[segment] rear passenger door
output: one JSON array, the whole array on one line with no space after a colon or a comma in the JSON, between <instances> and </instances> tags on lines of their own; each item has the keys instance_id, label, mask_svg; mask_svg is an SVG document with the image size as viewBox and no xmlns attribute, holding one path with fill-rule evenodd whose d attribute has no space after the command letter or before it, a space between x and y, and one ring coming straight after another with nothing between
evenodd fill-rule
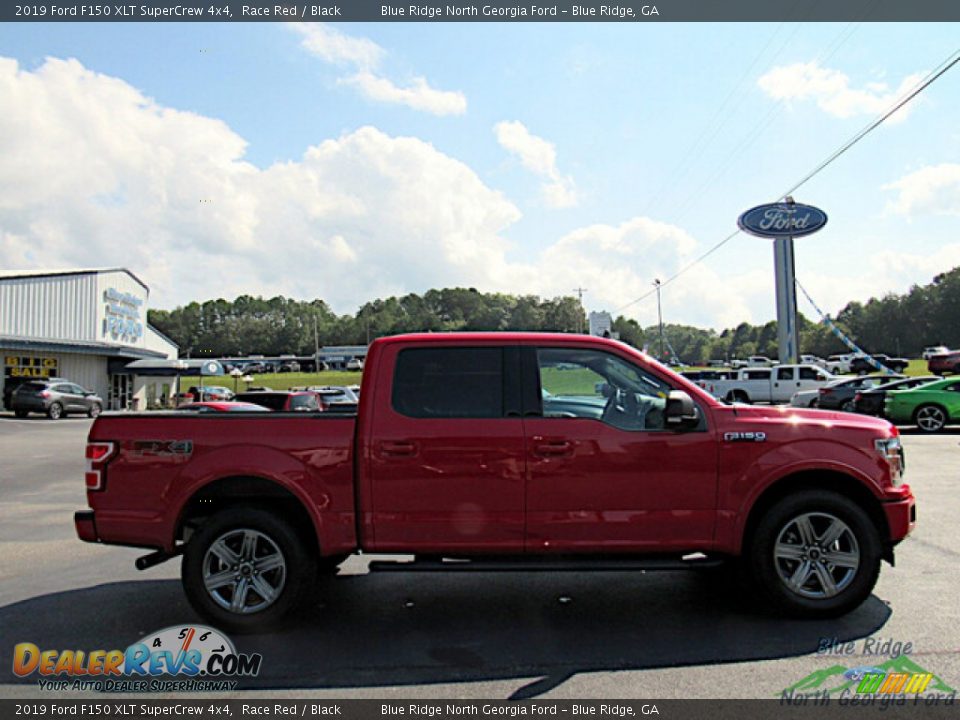
<instances>
[{"instance_id":1,"label":"rear passenger door","mask_svg":"<svg viewBox=\"0 0 960 720\"><path fill-rule=\"evenodd\" d=\"M392 378L383 378L373 389L375 400L362 458L366 471L367 506L372 510L373 549L418 552L522 551L524 543L524 506L525 452L523 426L519 405L519 349L496 346L461 347L439 344L426 347L388 346L383 352L381 367L393 368Z\"/></svg>"}]
</instances>

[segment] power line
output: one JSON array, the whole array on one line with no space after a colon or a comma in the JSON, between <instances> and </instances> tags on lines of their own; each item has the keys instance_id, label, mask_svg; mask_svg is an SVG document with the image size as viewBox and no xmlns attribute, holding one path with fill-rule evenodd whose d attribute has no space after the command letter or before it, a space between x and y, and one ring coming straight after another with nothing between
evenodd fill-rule
<instances>
[{"instance_id":1,"label":"power line","mask_svg":"<svg viewBox=\"0 0 960 720\"><path fill-rule=\"evenodd\" d=\"M665 280L659 283L659 287L663 287L697 264L701 262L710 255L742 232L739 228L729 235L690 263L682 267L676 272ZM614 311L618 313L649 297L657 292L657 287Z\"/></svg>"},{"instance_id":2,"label":"power line","mask_svg":"<svg viewBox=\"0 0 960 720\"><path fill-rule=\"evenodd\" d=\"M948 71L960 61L960 50L957 50L935 69L910 92L876 120L869 124L823 161L802 179L783 193L781 197L785 197L792 194L851 148L915 97L927 87Z\"/></svg>"},{"instance_id":3,"label":"power line","mask_svg":"<svg viewBox=\"0 0 960 720\"><path fill-rule=\"evenodd\" d=\"M960 48L949 56L911 91L878 118L862 129L829 156L798 182L780 196L782 198L792 194L849 150L856 144L948 71L960 61ZM660 284L661 287L668 284L699 263L742 232L738 228L693 261L684 266ZM653 289L614 311L618 313L653 295L657 291Z\"/></svg>"}]
</instances>

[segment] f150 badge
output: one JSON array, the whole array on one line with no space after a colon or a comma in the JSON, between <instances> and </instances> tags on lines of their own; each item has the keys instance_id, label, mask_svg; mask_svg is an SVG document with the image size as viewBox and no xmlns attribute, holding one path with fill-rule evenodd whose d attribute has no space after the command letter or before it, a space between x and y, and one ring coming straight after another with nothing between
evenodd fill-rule
<instances>
[{"instance_id":1,"label":"f150 badge","mask_svg":"<svg viewBox=\"0 0 960 720\"><path fill-rule=\"evenodd\" d=\"M728 432L724 434L724 440L727 442L766 442L766 433L761 431L755 432L751 431L745 432Z\"/></svg>"}]
</instances>

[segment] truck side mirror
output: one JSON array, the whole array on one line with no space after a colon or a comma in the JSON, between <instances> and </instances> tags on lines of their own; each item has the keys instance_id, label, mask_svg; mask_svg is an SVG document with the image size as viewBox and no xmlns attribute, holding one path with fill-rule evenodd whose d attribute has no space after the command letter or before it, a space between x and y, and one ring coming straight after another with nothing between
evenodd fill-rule
<instances>
[{"instance_id":1,"label":"truck side mirror","mask_svg":"<svg viewBox=\"0 0 960 720\"><path fill-rule=\"evenodd\" d=\"M667 399L664 416L666 427L674 429L685 429L697 427L700 419L699 411L689 394L681 390L671 390Z\"/></svg>"}]
</instances>

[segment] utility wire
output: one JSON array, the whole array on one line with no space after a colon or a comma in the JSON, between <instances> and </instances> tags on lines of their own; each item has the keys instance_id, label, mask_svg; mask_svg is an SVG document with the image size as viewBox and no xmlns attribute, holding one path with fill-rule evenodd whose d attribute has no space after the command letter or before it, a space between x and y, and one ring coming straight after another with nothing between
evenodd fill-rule
<instances>
[{"instance_id":1,"label":"utility wire","mask_svg":"<svg viewBox=\"0 0 960 720\"><path fill-rule=\"evenodd\" d=\"M790 195L822 171L890 117L953 67L960 62L960 49L958 49L932 71L911 91L887 111L856 134L789 189L779 197L783 198ZM674 280L705 259L742 232L738 228L690 263L686 264L660 284L661 288ZM654 294L654 289L613 311L619 313Z\"/></svg>"},{"instance_id":2,"label":"utility wire","mask_svg":"<svg viewBox=\"0 0 960 720\"><path fill-rule=\"evenodd\" d=\"M785 197L793 193L841 156L925 89L954 66L960 61L960 50L957 50L935 69L910 92L890 109L859 132L837 150L830 155L802 179L785 192L781 197Z\"/></svg>"}]
</instances>

